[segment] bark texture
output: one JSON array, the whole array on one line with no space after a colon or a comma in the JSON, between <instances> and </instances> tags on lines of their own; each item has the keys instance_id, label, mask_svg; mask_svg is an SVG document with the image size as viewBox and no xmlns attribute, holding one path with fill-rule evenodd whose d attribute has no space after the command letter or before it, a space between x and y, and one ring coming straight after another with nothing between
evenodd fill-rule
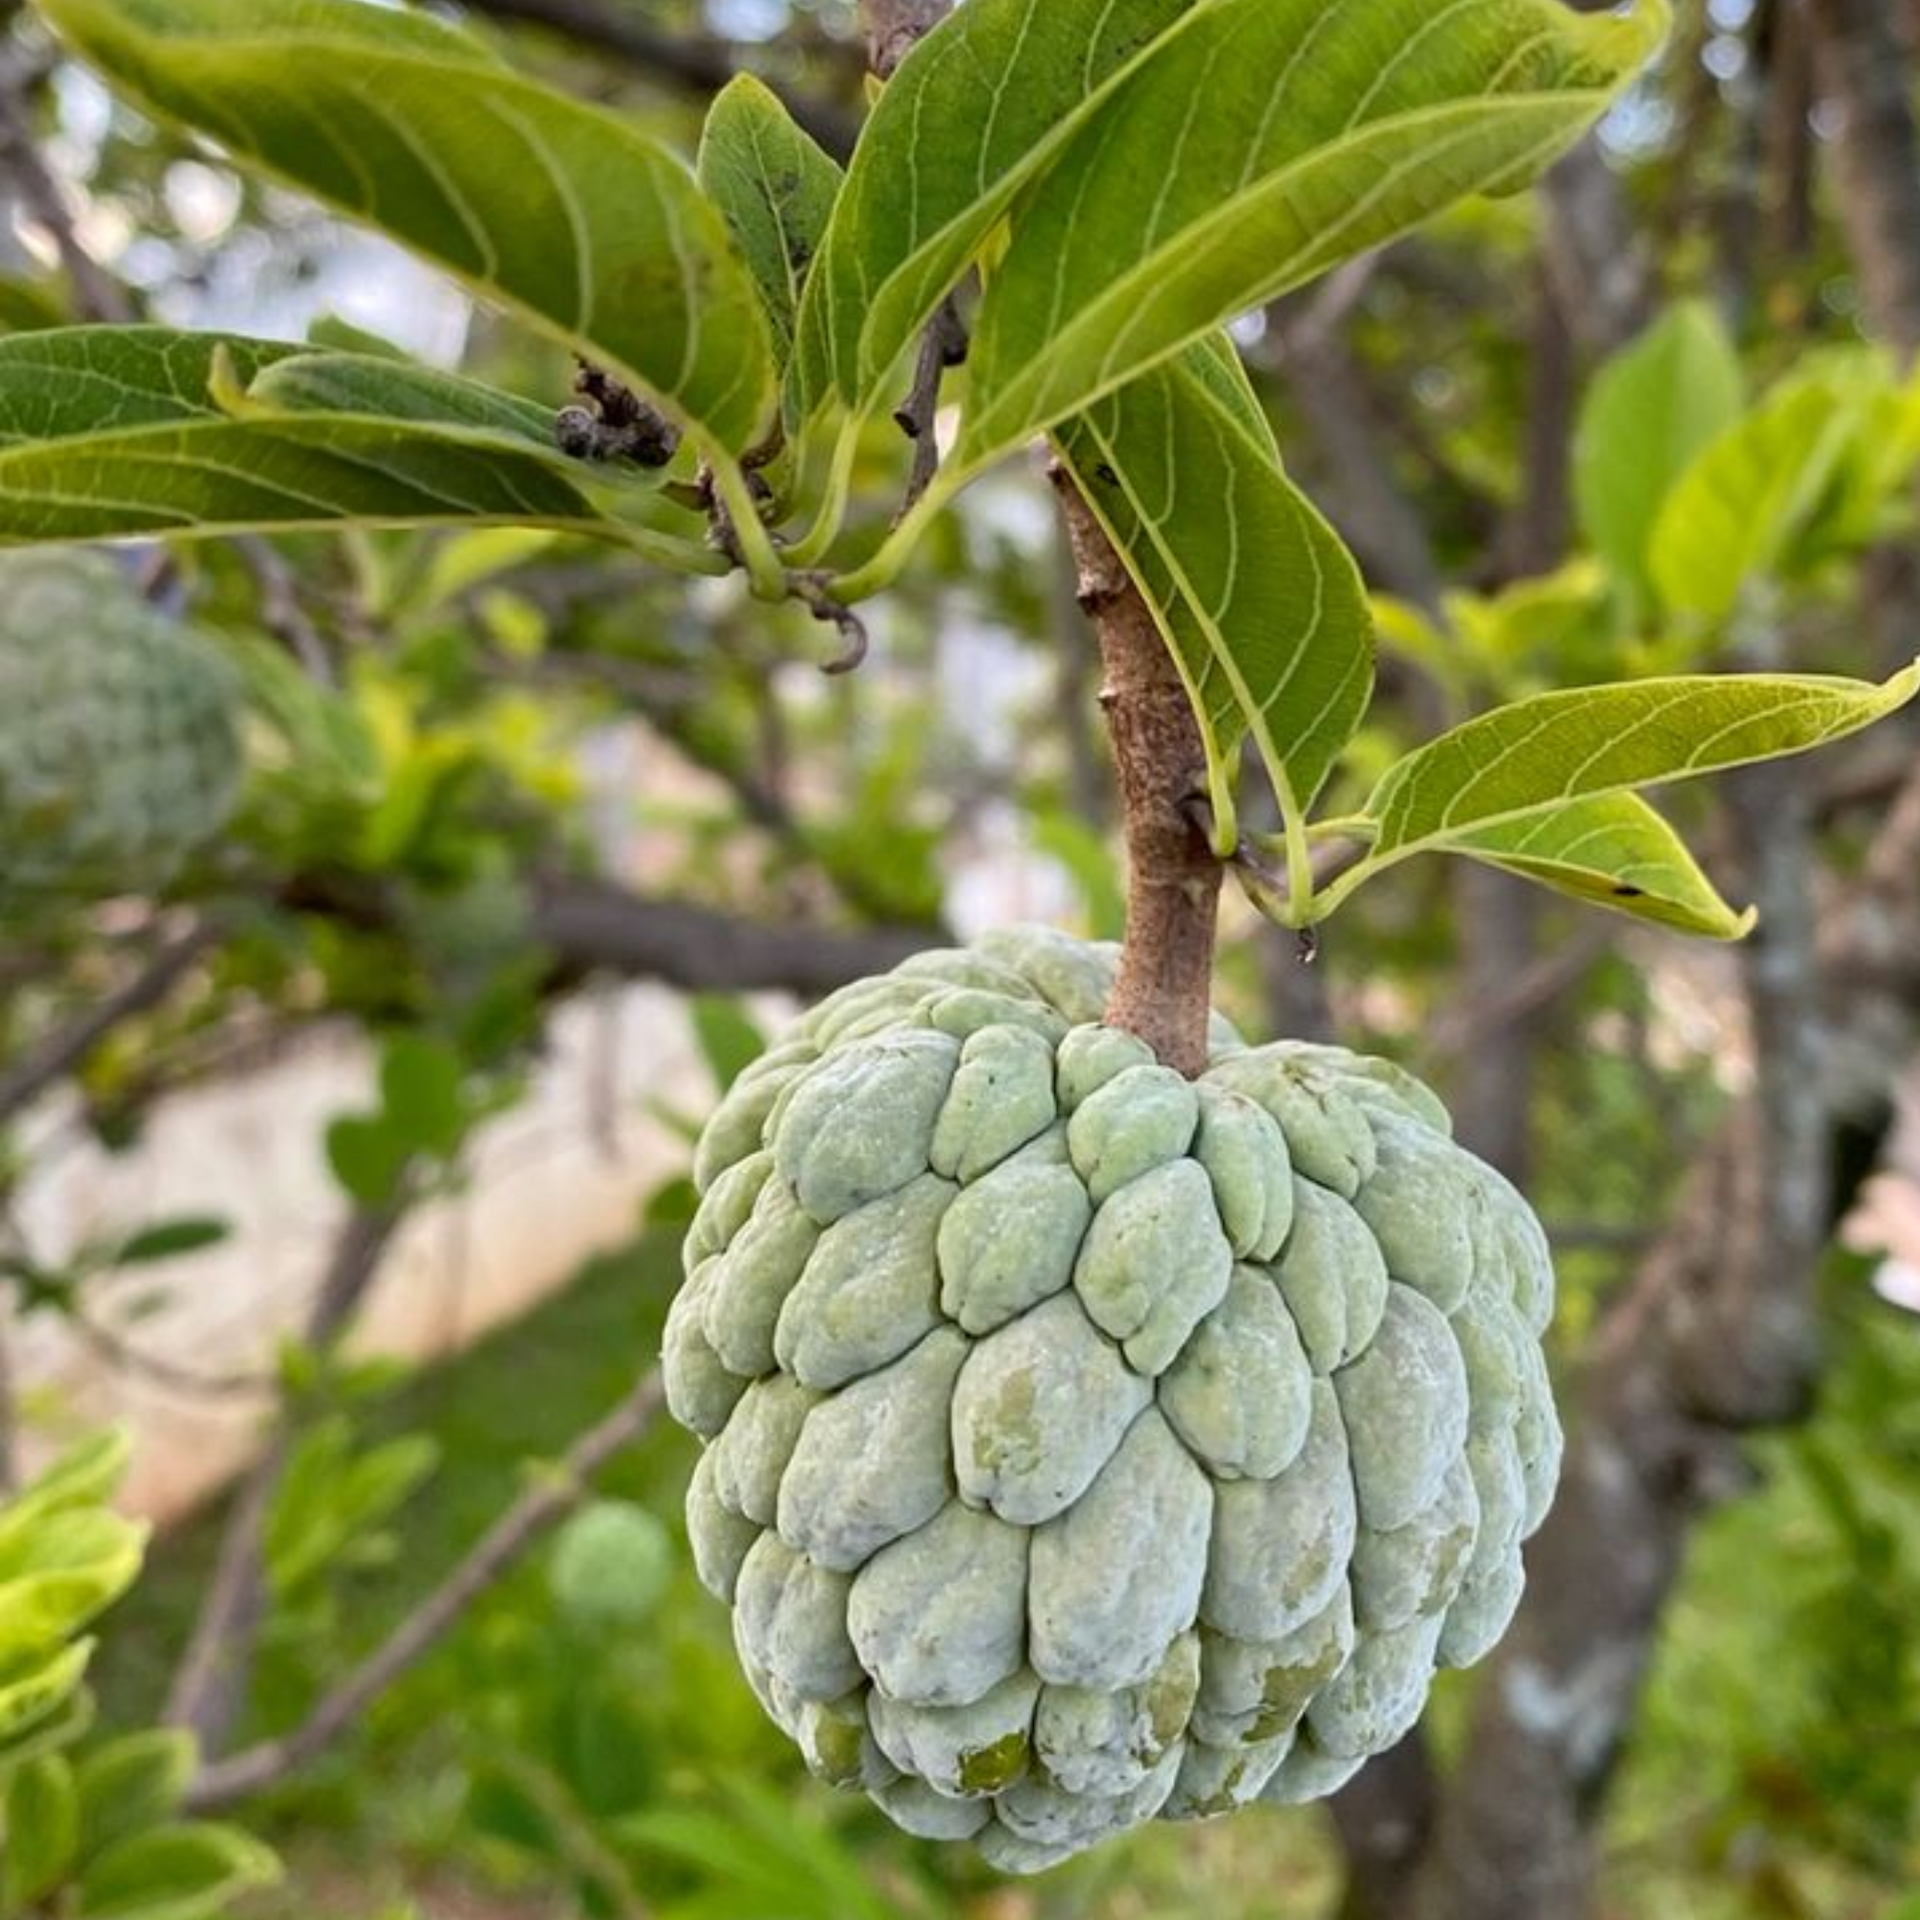
<instances>
[{"instance_id":1,"label":"bark texture","mask_svg":"<svg viewBox=\"0 0 1920 1920\"><path fill-rule=\"evenodd\" d=\"M1119 978L1107 1015L1109 1023L1140 1036L1164 1063L1191 1078L1205 1069L1217 912L1224 871L1195 820L1194 803L1208 793L1206 753L1188 695L1153 616L1087 503L1063 468L1053 474L1076 559L1079 602L1097 626L1105 677L1101 700L1109 721L1125 821L1129 872L1127 929Z\"/></svg>"}]
</instances>

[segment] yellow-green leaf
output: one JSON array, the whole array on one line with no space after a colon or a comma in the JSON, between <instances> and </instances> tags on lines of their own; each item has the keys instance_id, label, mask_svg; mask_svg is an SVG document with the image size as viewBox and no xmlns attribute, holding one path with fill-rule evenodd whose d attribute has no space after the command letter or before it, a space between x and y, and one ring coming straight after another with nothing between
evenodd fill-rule
<instances>
[{"instance_id":1,"label":"yellow-green leaf","mask_svg":"<svg viewBox=\"0 0 1920 1920\"><path fill-rule=\"evenodd\" d=\"M1750 932L1757 918L1752 911L1738 912L1721 897L1672 826L1639 795L1621 792L1576 801L1554 810L1470 832L1444 844L1444 850L1474 858L1583 901L1689 934L1720 940L1738 940Z\"/></svg>"},{"instance_id":2,"label":"yellow-green leaf","mask_svg":"<svg viewBox=\"0 0 1920 1920\"><path fill-rule=\"evenodd\" d=\"M1380 782L1365 812L1378 824L1374 860L1454 841L1462 835L1552 810L1578 798L1645 787L1802 752L1863 729L1909 702L1920 689L1919 663L1882 686L1835 677L1773 675L1676 677L1547 693L1495 710L1443 735L1396 764Z\"/></svg>"}]
</instances>

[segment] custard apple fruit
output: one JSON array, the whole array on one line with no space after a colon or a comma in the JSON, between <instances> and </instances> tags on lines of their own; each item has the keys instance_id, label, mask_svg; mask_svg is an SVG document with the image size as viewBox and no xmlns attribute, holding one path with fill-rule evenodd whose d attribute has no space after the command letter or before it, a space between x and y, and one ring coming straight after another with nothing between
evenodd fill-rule
<instances>
[{"instance_id":1,"label":"custard apple fruit","mask_svg":"<svg viewBox=\"0 0 1920 1920\"><path fill-rule=\"evenodd\" d=\"M7 900L84 897L162 886L187 854L217 833L233 811L242 768L238 678L210 642L150 607L115 563L96 553L32 550L0 557L0 888Z\"/></svg>"},{"instance_id":2,"label":"custard apple fruit","mask_svg":"<svg viewBox=\"0 0 1920 1920\"><path fill-rule=\"evenodd\" d=\"M1562 1445L1540 1342L1554 1302L1549 1252L1535 1216L1500 1176L1452 1143L1439 1101L1395 1066L1312 1044L1248 1047L1216 1017L1208 1072L1189 1083L1102 1019L1118 955L1056 934L1017 929L837 992L737 1081L708 1126L697 1156L698 1210L663 1344L671 1410L706 1443L688 1494L688 1524L700 1579L731 1606L738 1654L763 1705L825 1779L866 1793L911 1833L970 1842L1003 1870L1039 1870L1138 1823L1325 1796L1413 1726L1436 1668L1476 1662L1505 1631L1523 1587L1520 1548L1551 1500Z\"/></svg>"}]
</instances>

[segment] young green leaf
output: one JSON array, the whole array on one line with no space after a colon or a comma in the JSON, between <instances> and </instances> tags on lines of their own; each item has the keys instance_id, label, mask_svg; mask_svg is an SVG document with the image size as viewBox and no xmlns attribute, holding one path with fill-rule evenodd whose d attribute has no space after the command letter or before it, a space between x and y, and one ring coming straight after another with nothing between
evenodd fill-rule
<instances>
[{"instance_id":1,"label":"young green leaf","mask_svg":"<svg viewBox=\"0 0 1920 1920\"><path fill-rule=\"evenodd\" d=\"M1881 686L1841 678L1785 675L1685 676L1547 693L1493 711L1449 732L1397 763L1380 782L1365 811L1378 823L1374 860L1453 842L1463 834L1555 809L1573 799L1643 787L1803 752L1862 729L1908 703L1920 689L1920 663Z\"/></svg>"},{"instance_id":2,"label":"young green leaf","mask_svg":"<svg viewBox=\"0 0 1920 1920\"><path fill-rule=\"evenodd\" d=\"M842 169L794 120L778 97L755 77L740 74L716 97L706 122L697 164L700 186L718 208L759 290L773 334L777 360L783 368L790 355L802 289L823 242L843 180Z\"/></svg>"},{"instance_id":3,"label":"young green leaf","mask_svg":"<svg viewBox=\"0 0 1920 1920\"><path fill-rule=\"evenodd\" d=\"M1056 436L1075 479L1134 576L1172 647L1207 741L1216 821L1231 828L1233 773L1242 741L1252 736L1288 818L1299 823L1364 711L1372 683L1372 634L1364 586L1340 539L1285 475L1262 416L1219 363L1220 343L1202 343L1066 422Z\"/></svg>"},{"instance_id":4,"label":"young green leaf","mask_svg":"<svg viewBox=\"0 0 1920 1920\"><path fill-rule=\"evenodd\" d=\"M1574 801L1551 811L1472 831L1444 843L1441 849L1479 860L1588 903L1624 913L1642 921L1717 940L1739 940L1754 928L1756 914L1738 912L1721 897L1671 825L1637 794L1616 793Z\"/></svg>"},{"instance_id":5,"label":"young green leaf","mask_svg":"<svg viewBox=\"0 0 1920 1920\"><path fill-rule=\"evenodd\" d=\"M225 0L43 0L42 13L73 47L143 108L215 139L243 165L258 168L387 233L478 291L650 392L701 436L733 453L752 446L770 423L774 383L766 326L752 281L731 247L724 223L678 159L623 118L520 78L464 37L414 14L343 0L281 0L237 10Z\"/></svg>"},{"instance_id":6,"label":"young green leaf","mask_svg":"<svg viewBox=\"0 0 1920 1920\"><path fill-rule=\"evenodd\" d=\"M971 470L1104 395L1213 327L1422 222L1465 196L1520 188L1595 120L1655 47L1666 26L1665 0L1642 0L1630 16L1582 17L1548 0L1224 0L1202 9L1115 92L1017 212L1009 253L992 275L971 358L973 408L960 453Z\"/></svg>"},{"instance_id":7,"label":"young green leaf","mask_svg":"<svg viewBox=\"0 0 1920 1920\"><path fill-rule=\"evenodd\" d=\"M1580 523L1587 541L1612 570L1630 605L1629 625L1644 606L1648 592L1648 550L1655 521L1670 488L1704 448L1738 419L1744 399L1744 380L1736 348L1711 304L1688 300L1677 305L1599 371L1583 405L1574 444L1574 488Z\"/></svg>"},{"instance_id":8,"label":"young green leaf","mask_svg":"<svg viewBox=\"0 0 1920 1920\"><path fill-rule=\"evenodd\" d=\"M274 361L246 385L241 418L276 413L320 413L370 416L397 423L467 429L527 445L561 465L554 438L554 409L460 376L394 359L364 354L302 352ZM607 472L648 471L610 467Z\"/></svg>"},{"instance_id":9,"label":"young green leaf","mask_svg":"<svg viewBox=\"0 0 1920 1920\"><path fill-rule=\"evenodd\" d=\"M1843 471L1850 450L1872 417L1872 388L1851 356L1824 358L1778 385L1751 411L1705 448L1669 491L1652 530L1649 558L1652 581L1668 610L1722 622L1735 611L1744 590L1778 573Z\"/></svg>"},{"instance_id":10,"label":"young green leaf","mask_svg":"<svg viewBox=\"0 0 1920 1920\"><path fill-rule=\"evenodd\" d=\"M857 416L871 411L890 372L1025 184L1050 162L1116 84L1181 20L1213 2L1190 0L968 0L917 47L888 84L863 134L803 301L789 392L791 418L809 420L834 391Z\"/></svg>"}]
</instances>

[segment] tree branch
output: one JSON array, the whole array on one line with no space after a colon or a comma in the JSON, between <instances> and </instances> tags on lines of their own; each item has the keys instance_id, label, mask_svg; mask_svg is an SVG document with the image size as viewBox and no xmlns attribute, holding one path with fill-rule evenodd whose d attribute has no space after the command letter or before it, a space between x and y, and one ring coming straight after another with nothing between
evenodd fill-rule
<instances>
[{"instance_id":1,"label":"tree branch","mask_svg":"<svg viewBox=\"0 0 1920 1920\"><path fill-rule=\"evenodd\" d=\"M1146 1040L1163 1063L1192 1078L1206 1069L1218 903L1224 872L1196 818L1208 791L1207 761L1199 727L1170 650L1148 607L1085 499L1062 466L1051 469L1078 567L1080 604L1096 624L1107 681L1101 696L1112 735L1125 823L1129 866L1127 925L1119 976L1106 1020Z\"/></svg>"},{"instance_id":2,"label":"tree branch","mask_svg":"<svg viewBox=\"0 0 1920 1920\"><path fill-rule=\"evenodd\" d=\"M736 47L715 38L675 35L645 22L632 11L614 11L592 0L460 0L468 12L546 30L614 58L671 85L699 95L717 93L746 68ZM835 107L772 83L797 122L815 139L842 158L851 151L858 134L858 120Z\"/></svg>"},{"instance_id":3,"label":"tree branch","mask_svg":"<svg viewBox=\"0 0 1920 1920\"><path fill-rule=\"evenodd\" d=\"M271 1513L291 1452L291 1435L284 1408L270 1443L243 1480L222 1533L213 1573L162 1714L165 1724L191 1730L204 1753L217 1752L241 1714L250 1687L255 1653L266 1606L265 1543ZM305 1329L309 1346L324 1349L333 1346L370 1286L407 1206L404 1198L384 1208L356 1208L342 1228Z\"/></svg>"},{"instance_id":4,"label":"tree branch","mask_svg":"<svg viewBox=\"0 0 1920 1920\"><path fill-rule=\"evenodd\" d=\"M579 1503L592 1476L613 1457L642 1437L656 1418L664 1399L660 1375L652 1373L604 1420L575 1443L555 1474L543 1476L508 1508L452 1572L375 1652L353 1669L294 1731L204 1767L188 1792L188 1808L203 1814L269 1788L316 1759L381 1696L440 1642L473 1603L502 1577L529 1547Z\"/></svg>"},{"instance_id":5,"label":"tree branch","mask_svg":"<svg viewBox=\"0 0 1920 1920\"><path fill-rule=\"evenodd\" d=\"M0 1068L0 1122L10 1118L78 1067L97 1044L127 1020L157 1007L225 935L218 923L204 920L161 948L138 973L63 1026L42 1037L15 1062Z\"/></svg>"}]
</instances>

